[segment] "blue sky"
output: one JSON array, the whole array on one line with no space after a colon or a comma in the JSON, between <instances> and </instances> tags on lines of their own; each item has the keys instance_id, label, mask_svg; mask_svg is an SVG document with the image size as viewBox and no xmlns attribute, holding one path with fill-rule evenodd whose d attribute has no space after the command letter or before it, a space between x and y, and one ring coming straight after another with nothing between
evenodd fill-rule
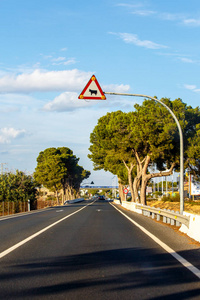
<instances>
[{"instance_id":1,"label":"blue sky","mask_svg":"<svg viewBox=\"0 0 200 300\"><path fill-rule=\"evenodd\" d=\"M36 166L36 159L40 151L50 147L68 146L80 160L80 165L92 172L90 179L94 181L96 185L108 185L115 184L112 174L99 171L94 173L92 163L87 157L89 144L89 137L99 118L109 112L117 110L131 111L135 102L141 103L142 99L130 97L107 96L107 101L88 101L78 100L78 96L92 75L95 74L103 90L109 92L117 92L143 94L160 97L168 97L172 99L180 98L186 103L194 107L199 106L200 92L199 70L200 66L200 2L196 0L162 0L127 1L107 0L96 1L80 0L17 0L0 0L0 163L6 163L3 169L12 170L18 169L32 173Z\"/></svg>"}]
</instances>

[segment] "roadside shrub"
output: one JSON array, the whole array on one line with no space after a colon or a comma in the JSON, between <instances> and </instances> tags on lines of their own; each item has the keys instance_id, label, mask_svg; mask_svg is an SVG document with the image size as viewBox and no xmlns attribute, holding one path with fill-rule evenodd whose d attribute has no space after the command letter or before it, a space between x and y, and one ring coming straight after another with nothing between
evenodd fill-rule
<instances>
[{"instance_id":1,"label":"roadside shrub","mask_svg":"<svg viewBox=\"0 0 200 300\"><path fill-rule=\"evenodd\" d=\"M171 200L170 196L163 195L165 196L162 197L162 201L165 202L170 202Z\"/></svg>"},{"instance_id":2,"label":"roadside shrub","mask_svg":"<svg viewBox=\"0 0 200 300\"><path fill-rule=\"evenodd\" d=\"M179 194L175 194L174 196L169 195L165 196L165 194L162 198L162 201L167 202L180 202L180 198Z\"/></svg>"},{"instance_id":3,"label":"roadside shrub","mask_svg":"<svg viewBox=\"0 0 200 300\"><path fill-rule=\"evenodd\" d=\"M153 193L154 197L157 198L163 194L161 193L163 192L157 191Z\"/></svg>"}]
</instances>

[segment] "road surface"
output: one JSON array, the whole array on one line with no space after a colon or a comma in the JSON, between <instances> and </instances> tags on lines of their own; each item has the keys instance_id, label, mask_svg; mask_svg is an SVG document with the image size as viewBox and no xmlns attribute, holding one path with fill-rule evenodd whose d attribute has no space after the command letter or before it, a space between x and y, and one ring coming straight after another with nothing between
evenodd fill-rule
<instances>
[{"instance_id":1,"label":"road surface","mask_svg":"<svg viewBox=\"0 0 200 300\"><path fill-rule=\"evenodd\" d=\"M111 300L134 299L200 299L200 280L197 276L168 253L137 226L120 213L113 205L105 201L86 202L47 209L37 212L6 218L0 218L0 234L1 238L0 249L0 299L61 299L74 300L107 299ZM196 270L200 269L200 252L198 244L192 244L188 238L181 235L168 226L159 223L140 215L120 209L124 213L174 250L191 264Z\"/></svg>"}]
</instances>

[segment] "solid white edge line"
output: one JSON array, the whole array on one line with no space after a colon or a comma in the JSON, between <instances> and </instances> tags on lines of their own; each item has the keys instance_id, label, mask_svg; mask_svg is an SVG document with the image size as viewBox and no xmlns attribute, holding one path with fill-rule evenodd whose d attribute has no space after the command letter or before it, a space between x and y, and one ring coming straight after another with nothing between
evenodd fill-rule
<instances>
[{"instance_id":1,"label":"solid white edge line","mask_svg":"<svg viewBox=\"0 0 200 300\"><path fill-rule=\"evenodd\" d=\"M200 270L193 265L189 262L167 245L159 239L154 235L147 230L129 217L124 213L112 204L110 203L114 208L118 211L130 221L147 235L152 239L167 252L170 254L177 260L185 267L188 269L195 275L200 279Z\"/></svg>"},{"instance_id":2,"label":"solid white edge line","mask_svg":"<svg viewBox=\"0 0 200 300\"><path fill-rule=\"evenodd\" d=\"M93 202L89 204L72 213L61 219L55 222L39 231L25 239L19 242L13 246L4 251L0 253L0 258L4 257L5 256L13 251L26 243L34 238L38 236L52 227L65 220L66 219L79 212L88 206L92 204L93 204Z\"/></svg>"},{"instance_id":3,"label":"solid white edge line","mask_svg":"<svg viewBox=\"0 0 200 300\"><path fill-rule=\"evenodd\" d=\"M50 207L48 208L39 210L35 210L27 212L18 213L6 216L1 216L0 218L0 222L6 220L7 220L15 218L27 216L39 213L45 212L54 209L52 208L57 208L55 207Z\"/></svg>"}]
</instances>

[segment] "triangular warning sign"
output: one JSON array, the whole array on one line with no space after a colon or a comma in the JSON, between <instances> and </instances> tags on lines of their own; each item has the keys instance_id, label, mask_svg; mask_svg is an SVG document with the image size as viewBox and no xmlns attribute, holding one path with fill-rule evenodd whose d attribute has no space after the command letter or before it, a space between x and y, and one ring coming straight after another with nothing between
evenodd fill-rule
<instances>
[{"instance_id":1,"label":"triangular warning sign","mask_svg":"<svg viewBox=\"0 0 200 300\"><path fill-rule=\"evenodd\" d=\"M78 98L81 99L86 100L84 99L95 100L106 100L106 98L95 76L93 75L90 79L89 81Z\"/></svg>"}]
</instances>

